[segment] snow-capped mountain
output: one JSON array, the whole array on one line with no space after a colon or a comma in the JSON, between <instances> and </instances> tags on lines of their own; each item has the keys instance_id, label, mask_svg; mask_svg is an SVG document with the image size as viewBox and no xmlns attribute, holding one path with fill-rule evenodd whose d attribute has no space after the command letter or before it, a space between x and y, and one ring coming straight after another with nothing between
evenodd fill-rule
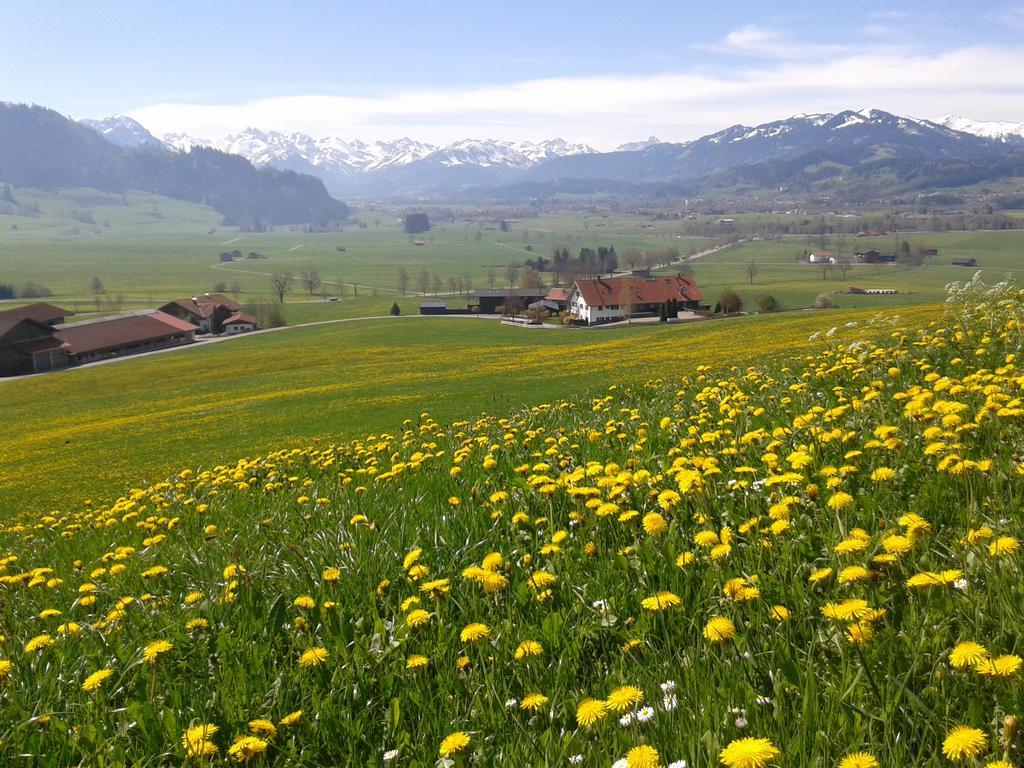
<instances>
[{"instance_id":1,"label":"snow-capped mountain","mask_svg":"<svg viewBox=\"0 0 1024 768\"><path fill-rule=\"evenodd\" d=\"M133 119L124 115L116 115L99 120L81 120L80 122L98 132L110 142L119 146L135 146L141 144L157 146L161 145L161 141L155 137L139 123Z\"/></svg>"},{"instance_id":2,"label":"snow-capped mountain","mask_svg":"<svg viewBox=\"0 0 1024 768\"><path fill-rule=\"evenodd\" d=\"M405 138L372 142L249 129L214 140L182 134L164 135L164 146L181 152L202 145L245 157L257 167L270 167L318 176L333 194L344 195L427 194L518 185L525 195L542 194L558 186L580 181L574 188L594 187L593 180L605 185L668 184L738 184L772 188L809 187L820 183L849 184L852 178L885 176L901 178L926 164L935 178L946 171L933 171L937 164L977 161L998 175L997 160L1024 145L1024 125L984 123L951 117L941 123L896 115L875 108L818 114L803 114L754 126L735 125L688 142L671 144L654 137L621 145L615 152L598 152L587 145L556 139L539 142L467 139L440 146ZM89 123L96 129L133 127L120 120ZM111 140L146 139L140 131L111 133Z\"/></svg>"},{"instance_id":3,"label":"snow-capped mountain","mask_svg":"<svg viewBox=\"0 0 1024 768\"><path fill-rule=\"evenodd\" d=\"M442 166L460 166L526 168L548 159L572 154L595 153L594 149L584 144L573 144L559 138L540 142L520 142L466 139L444 146L434 145L405 138L388 141L367 142L330 137L316 139L304 133L285 134L273 131L265 132L251 127L218 140L211 140L183 134L166 134L162 142L170 148L186 151L193 146L207 146L245 157L258 167L270 165L285 167L298 161L321 170L348 174L373 172L387 168L404 166L425 159Z\"/></svg>"},{"instance_id":4,"label":"snow-capped mountain","mask_svg":"<svg viewBox=\"0 0 1024 768\"><path fill-rule=\"evenodd\" d=\"M992 121L982 121L956 115L947 115L941 120L941 124L949 128L981 137L995 139L1004 141L1014 139L1024 138L1024 122Z\"/></svg>"},{"instance_id":5,"label":"snow-capped mountain","mask_svg":"<svg viewBox=\"0 0 1024 768\"><path fill-rule=\"evenodd\" d=\"M629 152L643 150L655 145L665 143L657 137L652 135L645 140L624 143L616 147L615 151L620 152L628 151Z\"/></svg>"}]
</instances>

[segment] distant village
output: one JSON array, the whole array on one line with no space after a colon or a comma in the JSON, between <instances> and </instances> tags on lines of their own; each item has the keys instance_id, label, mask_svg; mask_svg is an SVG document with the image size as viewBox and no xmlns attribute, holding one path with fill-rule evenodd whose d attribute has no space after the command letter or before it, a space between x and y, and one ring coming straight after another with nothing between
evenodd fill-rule
<instances>
[{"instance_id":1,"label":"distant village","mask_svg":"<svg viewBox=\"0 0 1024 768\"><path fill-rule=\"evenodd\" d=\"M36 303L0 312L0 377L42 373L119 357L143 353L193 343L197 334L221 334L234 335L260 329L256 318L243 312L240 304L221 294L206 294L202 296L171 301L158 309L147 309L77 322L65 322L75 313L47 303Z\"/></svg>"}]
</instances>

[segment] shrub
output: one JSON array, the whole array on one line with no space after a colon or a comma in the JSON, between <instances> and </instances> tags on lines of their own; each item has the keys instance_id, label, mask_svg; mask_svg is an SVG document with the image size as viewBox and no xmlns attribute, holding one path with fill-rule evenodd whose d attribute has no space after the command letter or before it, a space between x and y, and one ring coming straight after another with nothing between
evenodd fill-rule
<instances>
[{"instance_id":1,"label":"shrub","mask_svg":"<svg viewBox=\"0 0 1024 768\"><path fill-rule=\"evenodd\" d=\"M834 308L835 304L832 298L826 293L820 293L816 298L814 306L816 308Z\"/></svg>"},{"instance_id":2,"label":"shrub","mask_svg":"<svg viewBox=\"0 0 1024 768\"><path fill-rule=\"evenodd\" d=\"M395 301L390 308L390 314L393 316L399 316L401 311L399 305Z\"/></svg>"},{"instance_id":3,"label":"shrub","mask_svg":"<svg viewBox=\"0 0 1024 768\"><path fill-rule=\"evenodd\" d=\"M764 293L760 293L756 300L759 313L768 313L778 311L781 307L778 301L771 295Z\"/></svg>"},{"instance_id":4,"label":"shrub","mask_svg":"<svg viewBox=\"0 0 1024 768\"><path fill-rule=\"evenodd\" d=\"M742 311L743 306L743 302L740 296L734 291L730 289L726 289L719 295L717 303L717 312L725 314L730 314Z\"/></svg>"}]
</instances>

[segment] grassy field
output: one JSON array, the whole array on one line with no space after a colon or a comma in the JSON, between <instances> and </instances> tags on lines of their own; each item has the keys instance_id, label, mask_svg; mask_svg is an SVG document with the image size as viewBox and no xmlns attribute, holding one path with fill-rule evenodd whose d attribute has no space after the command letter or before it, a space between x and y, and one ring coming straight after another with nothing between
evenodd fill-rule
<instances>
[{"instance_id":1,"label":"grassy field","mask_svg":"<svg viewBox=\"0 0 1024 768\"><path fill-rule=\"evenodd\" d=\"M297 278L307 265L312 265L333 293L337 283L347 283L346 294L352 297L354 282L362 296L396 293L398 268L407 270L410 290L415 290L420 270L439 275L447 292L449 278L469 277L475 287L485 287L492 272L497 286L505 283L505 266L538 255L548 256L557 243L575 251L584 246L614 245L620 253L629 247L652 251L672 244L683 251L703 245L704 239L678 237L669 221L653 225L635 216L552 215L524 221L503 234L490 223L437 224L418 247L400 226L401 209L369 210L355 214L367 227L350 224L343 233L303 233L300 228L280 227L271 233L249 234L218 225L218 216L208 208L143 194L107 195L90 190L55 194L18 190L18 202L35 204L41 212L35 217L0 215L0 252L3 268L0 280L20 284L30 280L50 288L60 298L80 302L83 308L94 302L89 287L92 276L101 277L109 298L120 294L126 300L151 304L211 290L216 283L239 283L244 298L268 294L268 275L291 271ZM219 253L236 249L245 255L254 250L268 258L220 264ZM296 284L289 302L301 299L303 288ZM69 217L73 214L96 222L89 225Z\"/></svg>"},{"instance_id":2,"label":"grassy field","mask_svg":"<svg viewBox=\"0 0 1024 768\"><path fill-rule=\"evenodd\" d=\"M895 264L853 264L844 278L835 268L825 276L820 266L806 263L803 253L819 249L818 238L786 237L779 241L748 242L692 263L695 279L707 296L713 297L727 287L740 293L748 309L753 309L758 293L768 293L788 307L812 305L819 293L828 293L839 307L892 307L901 305L935 303L945 297L945 285L952 281L967 281L979 268L986 282L997 282L1007 274L1024 273L1024 232L1015 231L987 232L911 233L900 236L895 244L893 238L845 238L843 252L849 258L855 250L878 249L884 253L894 253L899 241L907 240L911 247L926 246L939 248L939 255L927 258L920 268L910 268ZM900 295L836 295L851 285L867 288L896 288ZM952 258L976 258L977 268L954 267L951 263ZM756 264L757 273L751 284L746 270L751 263ZM828 239L825 248L834 254L839 250L834 239Z\"/></svg>"},{"instance_id":3,"label":"grassy field","mask_svg":"<svg viewBox=\"0 0 1024 768\"><path fill-rule=\"evenodd\" d=\"M478 321L392 321L389 326L281 332L276 338L246 340L245 372L213 348L36 379L0 391L13 396L15 478L59 491L54 513L25 512L0 524L0 759L11 765L199 766L578 766L600 768L820 766L850 768L1020 765L1022 750L1021 455L1020 352L1024 293L1007 291L937 317L911 311L905 324L847 328L812 344L804 334L826 316L799 314L622 334L504 331ZM124 469L138 473L161 447L181 471L110 505L77 501L79 479L104 473L120 439L134 458ZM575 388L580 395L510 412L505 405ZM248 430L257 428L280 449L227 462L257 446ZM337 440L333 424L373 429L373 436ZM46 456L67 445L63 466Z\"/></svg>"},{"instance_id":4,"label":"grassy field","mask_svg":"<svg viewBox=\"0 0 1024 768\"><path fill-rule=\"evenodd\" d=\"M5 449L0 455L0 509L9 512L25 507L57 506L92 495L115 496L129 485L155 481L185 466L204 466L278 446L390 428L426 409L440 418L452 419L553 400L571 393L600 393L610 381L673 380L703 364L750 364L776 352L810 348L809 335L849 321L869 318L875 313L836 311L726 320L683 326L613 330L523 330L473 318L404 318L295 328L231 341L33 378L0 382L0 398L4 404Z\"/></svg>"}]
</instances>

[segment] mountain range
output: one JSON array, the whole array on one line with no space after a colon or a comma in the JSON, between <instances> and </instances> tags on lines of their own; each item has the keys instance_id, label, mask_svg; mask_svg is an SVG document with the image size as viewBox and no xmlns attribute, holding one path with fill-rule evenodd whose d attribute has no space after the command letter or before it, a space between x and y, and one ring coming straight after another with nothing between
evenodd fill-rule
<instances>
[{"instance_id":1,"label":"mountain range","mask_svg":"<svg viewBox=\"0 0 1024 768\"><path fill-rule=\"evenodd\" d=\"M257 167L270 167L318 176L335 195L447 195L484 190L516 196L533 196L562 191L643 191L659 185L682 194L700 194L716 188L757 188L836 193L841 197L853 198L932 186L957 186L1016 173L1018 155L1024 151L1024 123L987 122L951 115L938 122L899 116L875 108L818 114L802 114L756 126L736 125L689 142L664 142L655 137L625 144L610 152L599 152L587 145L559 139L537 142L467 139L440 146L408 138L373 142L250 129L215 140L174 133L157 138L131 117L121 116L82 122L120 146L150 145L185 151L204 146L244 157Z\"/></svg>"}]
</instances>

